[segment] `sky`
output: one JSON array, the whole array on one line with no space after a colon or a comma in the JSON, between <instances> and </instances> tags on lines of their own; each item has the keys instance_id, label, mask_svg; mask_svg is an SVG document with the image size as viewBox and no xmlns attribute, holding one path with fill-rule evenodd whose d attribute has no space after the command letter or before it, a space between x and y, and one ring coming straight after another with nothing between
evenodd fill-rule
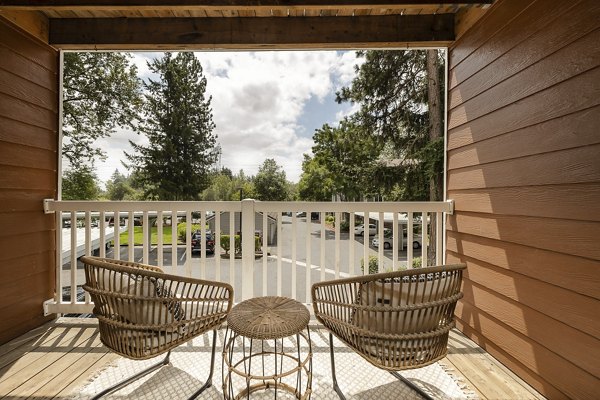
<instances>
[{"instance_id":1,"label":"sky","mask_svg":"<svg viewBox=\"0 0 600 400\"><path fill-rule=\"evenodd\" d=\"M349 85L355 73L354 66L360 63L353 51L267 51L261 52L195 52L202 65L207 82L207 94L212 96L211 106L216 127L214 131L222 151L221 165L230 169L236 174L242 168L246 175L255 175L266 158L273 158L284 170L289 181L298 182L304 153L311 154L312 136L315 130L325 124L335 125L346 115L352 113L356 106L349 103L339 104L335 103L335 94L341 87ZM106 161L97 163L97 174L102 182L108 180L117 167L121 173L129 174L120 162L124 160L123 151L130 151L129 139L141 145L149 143L144 136L119 128L110 138L99 140L98 145L107 155ZM139 76L144 79L151 77L146 61L162 56L162 53L133 53Z\"/></svg>"}]
</instances>

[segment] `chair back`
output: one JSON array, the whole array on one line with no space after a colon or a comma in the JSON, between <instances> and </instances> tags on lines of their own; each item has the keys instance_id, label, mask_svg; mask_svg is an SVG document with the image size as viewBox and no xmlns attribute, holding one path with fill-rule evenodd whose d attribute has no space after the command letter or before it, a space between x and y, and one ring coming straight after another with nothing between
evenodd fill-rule
<instances>
[{"instance_id":1,"label":"chair back","mask_svg":"<svg viewBox=\"0 0 600 400\"><path fill-rule=\"evenodd\" d=\"M94 305L94 314L98 318L101 341L115 352L132 359L147 359L163 353L196 336L219 326L224 322L232 304L233 290L229 284L200 280L164 274L160 268L137 263L93 257L81 257L85 270L86 282L83 288L89 292Z\"/></svg>"},{"instance_id":2,"label":"chair back","mask_svg":"<svg viewBox=\"0 0 600 400\"><path fill-rule=\"evenodd\" d=\"M447 352L448 335L454 324L454 312L456 303L462 296L461 288L462 274L466 266L462 264L436 267L413 269L389 273L370 275L320 283L313 286L313 305L317 319L321 322L339 338L370 362L378 367L391 370L398 370L428 365L444 357Z\"/></svg>"}]
</instances>

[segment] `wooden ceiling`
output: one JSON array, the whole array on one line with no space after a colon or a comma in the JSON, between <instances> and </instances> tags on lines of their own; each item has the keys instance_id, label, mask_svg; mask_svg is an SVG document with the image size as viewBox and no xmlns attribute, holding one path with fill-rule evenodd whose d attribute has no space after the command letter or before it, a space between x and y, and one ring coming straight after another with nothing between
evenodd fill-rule
<instances>
[{"instance_id":1,"label":"wooden ceiling","mask_svg":"<svg viewBox=\"0 0 600 400\"><path fill-rule=\"evenodd\" d=\"M424 0L420 1L312 0L0 0L0 15L26 28L37 23L42 39L59 48L70 49L218 49L306 48L425 47L448 45L485 12L493 0L463 1L459 3Z\"/></svg>"}]
</instances>

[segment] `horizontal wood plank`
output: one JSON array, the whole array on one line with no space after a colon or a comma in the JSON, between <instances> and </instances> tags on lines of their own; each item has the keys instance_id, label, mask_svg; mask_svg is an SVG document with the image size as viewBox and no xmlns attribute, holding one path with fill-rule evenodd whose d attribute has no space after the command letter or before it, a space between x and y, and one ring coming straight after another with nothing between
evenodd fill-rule
<instances>
[{"instance_id":1,"label":"horizontal wood plank","mask_svg":"<svg viewBox=\"0 0 600 400\"><path fill-rule=\"evenodd\" d=\"M57 93L22 78L18 75L0 68L0 92L5 94L45 108L56 113L58 111L57 102Z\"/></svg>"},{"instance_id":2,"label":"horizontal wood plank","mask_svg":"<svg viewBox=\"0 0 600 400\"><path fill-rule=\"evenodd\" d=\"M493 342L513 357L517 358L528 368L547 378L561 391L572 398L594 398L600 380L587 372L575 366L546 348L532 341L494 318L488 314L462 301L457 306L456 313L462 321L480 332L489 340Z\"/></svg>"},{"instance_id":3,"label":"horizontal wood plank","mask_svg":"<svg viewBox=\"0 0 600 400\"><path fill-rule=\"evenodd\" d=\"M58 63L58 52L52 48L33 38L25 35L15 28L12 24L5 23L3 19L0 23L0 37L3 37L2 45L10 49L14 52L26 58L30 61L51 71L56 71Z\"/></svg>"},{"instance_id":4,"label":"horizontal wood plank","mask_svg":"<svg viewBox=\"0 0 600 400\"><path fill-rule=\"evenodd\" d=\"M525 10L531 6L531 1L525 2L521 0L503 0L502 3L496 2L484 16L469 30L468 34L464 35L451 46L449 54L449 68L454 68L479 49L488 39L496 34ZM449 83L449 89L454 86Z\"/></svg>"},{"instance_id":5,"label":"horizontal wood plank","mask_svg":"<svg viewBox=\"0 0 600 400\"><path fill-rule=\"evenodd\" d=\"M3 189L4 190L0 190L0 204L2 204L2 209L0 209L0 213L25 212L31 212L29 211L38 212L43 210L43 200L49 198L53 198L56 193L52 190L30 190L32 191Z\"/></svg>"},{"instance_id":6,"label":"horizontal wood plank","mask_svg":"<svg viewBox=\"0 0 600 400\"><path fill-rule=\"evenodd\" d=\"M16 277L28 277L42 273L49 275L54 274L55 256L54 250L33 254L17 257L3 261L3 266L0 270L0 282L9 282Z\"/></svg>"},{"instance_id":7,"label":"horizontal wood plank","mask_svg":"<svg viewBox=\"0 0 600 400\"><path fill-rule=\"evenodd\" d=\"M493 215L465 212L458 212L448 218L448 229L459 232L524 245L535 248L548 250L560 253L589 258L595 260L600 260L600 247L597 239L600 235L600 223L596 222L516 216Z\"/></svg>"},{"instance_id":8,"label":"horizontal wood plank","mask_svg":"<svg viewBox=\"0 0 600 400\"><path fill-rule=\"evenodd\" d=\"M505 215L562 218L576 220L600 222L600 198L600 183L590 183L588 184L556 185L515 187L489 188L471 190L455 191L450 191L447 196L454 201L455 211L462 211Z\"/></svg>"},{"instance_id":9,"label":"horizontal wood plank","mask_svg":"<svg viewBox=\"0 0 600 400\"><path fill-rule=\"evenodd\" d=\"M271 19L259 18L163 18L141 19L52 19L50 23L50 44L63 48L70 46L82 49L95 47L100 48L122 45L134 47L141 45L172 45L192 45L201 47L280 45L318 46L329 44L350 46L354 44L389 45L393 43L450 41L454 39L454 21L452 13L438 15L396 15L372 17L337 17L275 18Z\"/></svg>"},{"instance_id":10,"label":"horizontal wood plank","mask_svg":"<svg viewBox=\"0 0 600 400\"><path fill-rule=\"evenodd\" d=\"M600 136L597 132L597 128L600 124L600 105L508 133L492 137L487 137L482 141L478 141L477 135L473 134L471 138L475 143L468 144L448 151L448 170L489 163L504 160L557 151L600 143Z\"/></svg>"},{"instance_id":11,"label":"horizontal wood plank","mask_svg":"<svg viewBox=\"0 0 600 400\"><path fill-rule=\"evenodd\" d=\"M0 174L0 187L8 189L37 190L43 190L54 191L57 187L57 172L52 170L35 169L9 166L0 164L2 167L3 174Z\"/></svg>"},{"instance_id":12,"label":"horizontal wood plank","mask_svg":"<svg viewBox=\"0 0 600 400\"><path fill-rule=\"evenodd\" d=\"M596 339L600 338L600 323L597 319L597 310L600 304L598 299L588 297L547 283L537 279L526 276L520 276L512 271L496 267L467 256L449 252L448 258L460 262L467 263L468 272L465 278L464 292L471 291L470 285L475 284L484 287L499 298L506 297L548 316L564 323ZM543 265L536 264L540 275L543 274Z\"/></svg>"},{"instance_id":13,"label":"horizontal wood plank","mask_svg":"<svg viewBox=\"0 0 600 400\"><path fill-rule=\"evenodd\" d=\"M560 23L555 25L552 29L542 29L538 31L527 40L520 43L503 55L479 70L467 80L463 80L448 92L448 104L453 108L485 91L555 52L579 38L597 29L597 15L588 11L599 5L593 0L587 0L569 9L563 14L559 15ZM459 81L453 68L449 73L449 81Z\"/></svg>"},{"instance_id":14,"label":"horizontal wood plank","mask_svg":"<svg viewBox=\"0 0 600 400\"><path fill-rule=\"evenodd\" d=\"M582 369L587 371L596 377L600 377L600 365L596 362L600 356L600 340L573 327L566 324L562 321L550 317L539 311L497 293L476 283L468 277L464 289L464 296L463 301L476 306L496 319L534 341L547 348L551 349L560 356ZM520 291L528 290L527 285L522 285ZM515 286L521 286L518 282Z\"/></svg>"},{"instance_id":15,"label":"horizontal wood plank","mask_svg":"<svg viewBox=\"0 0 600 400\"><path fill-rule=\"evenodd\" d=\"M51 151L44 149L6 142L0 141L0 164L13 166L14 167L21 167L41 169L56 171L58 168L58 163L56 151Z\"/></svg>"},{"instance_id":16,"label":"horizontal wood plank","mask_svg":"<svg viewBox=\"0 0 600 400\"><path fill-rule=\"evenodd\" d=\"M36 10L63 9L70 10L96 10L100 9L113 10L165 10L169 11L178 10L234 10L275 9L302 9L319 10L367 8L392 9L415 7L421 7L431 5L438 7L445 5L455 5L456 3L434 1L430 0L412 1L406 1L374 0L370 1L360 0L260 0L218 0L204 1L182 0L175 1L163 0L128 0L126 4L121 1L109 0L4 0L1 4L2 8L11 9ZM476 5L491 4L492 0L461 0L460 4L472 4Z\"/></svg>"},{"instance_id":17,"label":"horizontal wood plank","mask_svg":"<svg viewBox=\"0 0 600 400\"><path fill-rule=\"evenodd\" d=\"M0 116L0 141L13 143L52 151L56 154L58 145L58 134L57 130L50 130L30 125L25 122L18 121Z\"/></svg>"},{"instance_id":18,"label":"horizontal wood plank","mask_svg":"<svg viewBox=\"0 0 600 400\"><path fill-rule=\"evenodd\" d=\"M449 131L448 136L448 146L449 150L474 142L473 137L477 136L478 141L489 138L537 124L596 106L600 103L600 89L595 85L590 85L590 82L600 81L600 68L595 68L566 81L560 83L486 115L485 117L472 120Z\"/></svg>"},{"instance_id":19,"label":"horizontal wood plank","mask_svg":"<svg viewBox=\"0 0 600 400\"><path fill-rule=\"evenodd\" d=\"M598 163L598 155L600 151L600 145L591 145L555 152L536 155L515 159L501 161L488 164L455 169L448 172L448 191L470 189L505 187L550 185L600 182L600 163Z\"/></svg>"},{"instance_id":20,"label":"horizontal wood plank","mask_svg":"<svg viewBox=\"0 0 600 400\"><path fill-rule=\"evenodd\" d=\"M55 218L54 214L45 214L39 210L37 211L4 213L0 213L0 226L12 227L9 229L0 231L0 238L4 239L6 236L18 235L43 231L50 231L55 229Z\"/></svg>"},{"instance_id":21,"label":"horizontal wood plank","mask_svg":"<svg viewBox=\"0 0 600 400\"><path fill-rule=\"evenodd\" d=\"M14 50L7 47L2 43L0 43L0 68L13 73L27 80L54 92L58 94L58 79L56 73L51 70L32 62L25 56L15 53ZM58 95L56 95L56 99L58 99Z\"/></svg>"},{"instance_id":22,"label":"horizontal wood plank","mask_svg":"<svg viewBox=\"0 0 600 400\"><path fill-rule=\"evenodd\" d=\"M540 376L537 372L530 369L519 361L519 359L506 352L503 348L484 336L480 332L458 318L456 324L457 328L470 339L482 347L492 356L504 365L524 379L543 395L548 399L557 400L571 400L571 398L556 388L552 383Z\"/></svg>"},{"instance_id":23,"label":"horizontal wood plank","mask_svg":"<svg viewBox=\"0 0 600 400\"><path fill-rule=\"evenodd\" d=\"M510 271L585 295L600 300L600 272L597 261L571 255L558 253L551 251L536 249L522 245L467 234L453 231L447 231L447 250L452 253L454 257L461 257L466 254L470 258ZM543 266L543 273L540 273L540 265Z\"/></svg>"},{"instance_id":24,"label":"horizontal wood plank","mask_svg":"<svg viewBox=\"0 0 600 400\"><path fill-rule=\"evenodd\" d=\"M23 257L55 250L55 233L52 231L41 231L39 232L31 233L20 235L11 235L3 238L0 242L0 261L10 260L19 255Z\"/></svg>"},{"instance_id":25,"label":"horizontal wood plank","mask_svg":"<svg viewBox=\"0 0 600 400\"><path fill-rule=\"evenodd\" d=\"M448 115L448 129L452 129L536 93L597 67L600 56L600 46L595 45L600 41L600 28L585 36L503 81L477 96L458 105L451 103ZM600 3L597 3L599 11ZM529 83L524 85L524 81Z\"/></svg>"},{"instance_id":26,"label":"horizontal wood plank","mask_svg":"<svg viewBox=\"0 0 600 400\"><path fill-rule=\"evenodd\" d=\"M52 131L56 131L58 128L58 116L56 112L48 110L42 107L5 94L0 92L0 116L29 124L41 128Z\"/></svg>"},{"instance_id":27,"label":"horizontal wood plank","mask_svg":"<svg viewBox=\"0 0 600 400\"><path fill-rule=\"evenodd\" d=\"M455 88L459 83L467 80L480 70L498 58L503 57L511 49L523 41L527 40L538 31L546 29L548 25L554 23L568 10L575 5L571 2L567 3L560 0L527 1L528 7L520 13L494 35L485 35L486 40L477 51L457 65L452 63L448 66L452 71L448 84L450 89Z\"/></svg>"}]
</instances>

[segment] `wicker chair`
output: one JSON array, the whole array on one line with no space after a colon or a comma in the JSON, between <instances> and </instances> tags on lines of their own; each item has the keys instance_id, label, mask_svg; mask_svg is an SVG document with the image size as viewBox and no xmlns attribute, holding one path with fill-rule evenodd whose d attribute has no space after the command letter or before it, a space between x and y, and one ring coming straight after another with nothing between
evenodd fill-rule
<instances>
[{"instance_id":1,"label":"wicker chair","mask_svg":"<svg viewBox=\"0 0 600 400\"><path fill-rule=\"evenodd\" d=\"M429 395L397 372L401 370L423 367L442 359L447 353L448 334L454 325L454 310L457 302L462 296L461 288L462 274L466 266L462 264L425 268L363 276L317 283L312 286L312 298L315 316L329 331L332 374L334 388L341 399L345 398L336 380L332 334L376 367L387 370L425 398L432 399Z\"/></svg>"},{"instance_id":2,"label":"wicker chair","mask_svg":"<svg viewBox=\"0 0 600 400\"><path fill-rule=\"evenodd\" d=\"M209 330L213 330L213 338L210 373L206 382L191 398L195 398L212 384L216 342L216 331L225 320L232 306L233 290L231 286L224 283L207 281L164 274L160 268L137 263L92 257L80 257L85 267L86 284L82 287L89 292L94 305L93 311L99 322L100 337L103 344L118 354L130 359L141 360L167 353L163 360L143 371L103 391L94 397L96 399L113 392L169 363L169 357L172 349Z\"/></svg>"}]
</instances>

